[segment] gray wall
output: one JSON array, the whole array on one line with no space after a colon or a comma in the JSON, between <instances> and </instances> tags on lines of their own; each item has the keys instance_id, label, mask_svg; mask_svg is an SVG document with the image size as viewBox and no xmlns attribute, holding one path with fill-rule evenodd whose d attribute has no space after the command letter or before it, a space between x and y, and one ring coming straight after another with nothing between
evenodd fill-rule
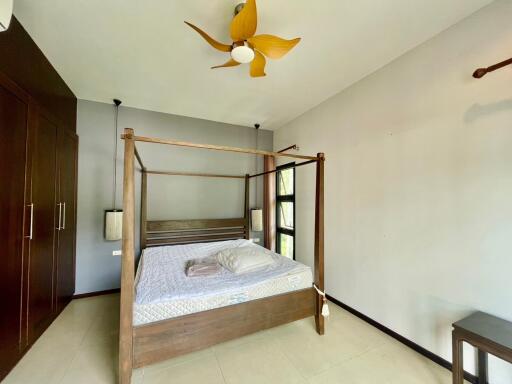
<instances>
[{"instance_id":1,"label":"gray wall","mask_svg":"<svg viewBox=\"0 0 512 384\"><path fill-rule=\"evenodd\" d=\"M80 139L79 158L76 293L85 293L119 287L120 267L120 256L112 256L112 251L121 249L121 242L108 242L103 239L104 223L104 210L112 209L113 141L114 110L112 105L94 102L79 100L77 129ZM243 216L244 180L230 179L208 179L204 178L149 175L148 180L148 219L163 219L224 218ZM137 135L164 138L202 143L254 148L256 138L254 129L202 120L129 108L121 107L119 117L119 132L125 127L134 128ZM153 144L138 143L137 146L147 169L221 173L241 175L254 172L257 165L260 171L263 165L261 158L256 166L255 157L250 155L165 146ZM119 139L118 158L118 178L117 209L122 207L122 164L123 142ZM251 190L251 207L261 206L263 182L260 177L257 183L253 182ZM271 131L259 130L258 148L271 150L273 146L273 135ZM136 187L137 209L140 201L140 175L137 171ZM258 238L262 233L251 235ZM137 233L139 214L137 210ZM256 185L258 190L256 199Z\"/></svg>"},{"instance_id":2,"label":"gray wall","mask_svg":"<svg viewBox=\"0 0 512 384\"><path fill-rule=\"evenodd\" d=\"M477 81L470 76L476 68L508 58L512 44L512 1L497 1L427 42L278 130L274 136L276 149L296 142L304 153L326 152L325 229L326 292L447 360L451 360L451 323L476 310L481 310L512 321L512 149L512 118L511 71L504 69ZM297 259L309 264L313 263L313 231L314 169L304 167L297 170ZM490 357L491 384L512 384L511 365ZM474 354L466 353L465 368L474 372Z\"/></svg>"}]
</instances>

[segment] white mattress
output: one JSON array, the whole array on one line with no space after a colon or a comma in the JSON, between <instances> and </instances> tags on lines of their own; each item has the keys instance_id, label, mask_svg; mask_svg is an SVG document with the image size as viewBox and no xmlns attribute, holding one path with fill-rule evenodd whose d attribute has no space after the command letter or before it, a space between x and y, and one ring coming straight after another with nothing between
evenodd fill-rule
<instances>
[{"instance_id":1,"label":"white mattress","mask_svg":"<svg viewBox=\"0 0 512 384\"><path fill-rule=\"evenodd\" d=\"M233 240L220 242L158 247L145 249L140 259L135 282L134 325L140 325L257 299L311 287L313 280L311 269L304 265L269 251L265 250L273 256L276 262L271 266L253 272L237 275L223 269L219 275L211 277L186 277L185 266L188 260L211 256L223 249L250 245L260 247L247 240Z\"/></svg>"}]
</instances>

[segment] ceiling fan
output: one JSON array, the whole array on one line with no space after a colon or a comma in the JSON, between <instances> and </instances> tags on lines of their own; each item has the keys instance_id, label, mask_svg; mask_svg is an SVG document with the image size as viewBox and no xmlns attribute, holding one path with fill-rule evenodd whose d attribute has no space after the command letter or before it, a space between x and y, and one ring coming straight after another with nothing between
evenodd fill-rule
<instances>
[{"instance_id":1,"label":"ceiling fan","mask_svg":"<svg viewBox=\"0 0 512 384\"><path fill-rule=\"evenodd\" d=\"M261 77L266 76L265 71L266 60L265 56L271 59L279 59L289 52L302 39L298 38L290 40L283 39L276 36L267 34L255 35L257 27L257 10L255 0L247 0L246 3L239 4L235 9L235 15L231 23L230 34L233 41L231 45L225 44L217 41L199 28L188 22L184 22L200 34L211 46L220 51L230 53L231 58L224 64L212 67L213 68L232 67L246 63L250 63L250 75L253 77Z\"/></svg>"}]
</instances>

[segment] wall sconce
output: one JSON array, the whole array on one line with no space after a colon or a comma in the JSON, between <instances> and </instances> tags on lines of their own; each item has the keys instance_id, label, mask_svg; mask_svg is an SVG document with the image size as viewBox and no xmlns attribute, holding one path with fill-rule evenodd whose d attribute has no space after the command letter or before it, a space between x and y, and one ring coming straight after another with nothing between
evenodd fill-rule
<instances>
[{"instance_id":1,"label":"wall sconce","mask_svg":"<svg viewBox=\"0 0 512 384\"><path fill-rule=\"evenodd\" d=\"M258 208L259 209L252 209L251 212L251 225L252 231L257 232L261 232L263 229L263 210Z\"/></svg>"},{"instance_id":2,"label":"wall sconce","mask_svg":"<svg viewBox=\"0 0 512 384\"><path fill-rule=\"evenodd\" d=\"M122 228L123 210L106 210L105 213L105 239L109 241L116 241L122 239Z\"/></svg>"}]
</instances>

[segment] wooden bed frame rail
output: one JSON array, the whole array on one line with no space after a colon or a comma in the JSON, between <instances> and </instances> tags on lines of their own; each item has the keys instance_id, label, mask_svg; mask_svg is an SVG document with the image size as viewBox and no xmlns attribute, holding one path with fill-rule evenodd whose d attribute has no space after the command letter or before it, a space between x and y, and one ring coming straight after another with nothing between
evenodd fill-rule
<instances>
[{"instance_id":1,"label":"wooden bed frame rail","mask_svg":"<svg viewBox=\"0 0 512 384\"><path fill-rule=\"evenodd\" d=\"M249 228L247 227L245 218L237 219L192 220L154 221L147 221L145 225L145 244L141 244L144 247L198 243L213 241L245 239L249 239Z\"/></svg>"},{"instance_id":2,"label":"wooden bed frame rail","mask_svg":"<svg viewBox=\"0 0 512 384\"><path fill-rule=\"evenodd\" d=\"M320 153L315 156L307 156L278 152L200 144L135 136L132 128L126 128L122 137L125 142L124 154L123 205L123 227L120 316L119 359L119 384L130 384L132 369L201 349L258 331L315 315L316 330L320 335L324 335L324 319L321 314L323 298L310 288L165 320L138 326L133 325L134 282L135 274L135 166L135 159L139 163L142 175L141 182L141 212L140 239L142 248L155 246L185 244L245 238L249 240L249 193L250 179L274 172L270 171L252 175L228 175L158 171L148 170L144 165L135 145L136 141L194 148L242 153L264 156L285 157L307 160L296 165L316 164L314 275L315 285L324 292L324 154ZM148 174L157 175L230 178L244 180L245 192L243 217L223 219L153 221L147 219L147 202Z\"/></svg>"},{"instance_id":3,"label":"wooden bed frame rail","mask_svg":"<svg viewBox=\"0 0 512 384\"><path fill-rule=\"evenodd\" d=\"M316 294L313 288L303 290L270 297L183 316L140 326L134 327L134 358L133 367L137 368L205 348L216 344L307 317L313 316L315 312L315 298Z\"/></svg>"}]
</instances>

